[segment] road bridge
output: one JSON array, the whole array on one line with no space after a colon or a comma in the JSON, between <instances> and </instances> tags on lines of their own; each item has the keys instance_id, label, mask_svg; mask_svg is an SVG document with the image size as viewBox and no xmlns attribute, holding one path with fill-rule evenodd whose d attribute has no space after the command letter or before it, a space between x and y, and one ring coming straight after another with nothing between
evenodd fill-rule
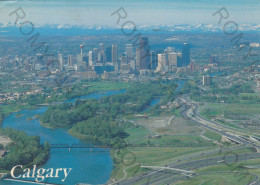
<instances>
[{"instance_id":1,"label":"road bridge","mask_svg":"<svg viewBox=\"0 0 260 185\"><path fill-rule=\"evenodd\" d=\"M72 145L68 144L49 144L49 147L52 148L86 148L93 149L91 148L106 149L110 149L110 147L105 145L95 145L79 144L70 144Z\"/></svg>"}]
</instances>

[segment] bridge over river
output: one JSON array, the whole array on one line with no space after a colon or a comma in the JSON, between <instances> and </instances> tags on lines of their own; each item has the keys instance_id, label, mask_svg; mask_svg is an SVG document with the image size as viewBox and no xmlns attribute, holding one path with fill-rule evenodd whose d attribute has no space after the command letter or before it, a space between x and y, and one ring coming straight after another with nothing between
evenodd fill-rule
<instances>
[{"instance_id":1,"label":"bridge over river","mask_svg":"<svg viewBox=\"0 0 260 185\"><path fill-rule=\"evenodd\" d=\"M87 148L91 149L95 148L100 149L110 149L110 147L105 145L96 145L80 144L49 144L50 148L69 148L67 149L76 148Z\"/></svg>"}]
</instances>

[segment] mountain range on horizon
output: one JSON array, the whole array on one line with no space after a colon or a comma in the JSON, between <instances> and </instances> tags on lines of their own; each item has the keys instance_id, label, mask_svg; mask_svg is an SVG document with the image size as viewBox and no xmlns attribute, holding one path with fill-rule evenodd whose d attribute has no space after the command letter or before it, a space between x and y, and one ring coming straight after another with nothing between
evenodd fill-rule
<instances>
[{"instance_id":1,"label":"mountain range on horizon","mask_svg":"<svg viewBox=\"0 0 260 185\"><path fill-rule=\"evenodd\" d=\"M41 32L44 35L75 35L90 34L96 35L101 33L114 34L122 33L122 27L96 26L97 25L89 26L83 26L64 24L66 25L54 24L48 24L50 25L38 26L34 27L35 31ZM150 33L185 32L199 32L203 33L212 32L214 33L223 32L223 26L215 24L183 24L179 25L164 25L152 26L144 25L136 26L136 33L141 32ZM19 25L6 24L0 24L0 36L13 35L21 34L19 31ZM238 32L260 32L260 24L243 24L238 26ZM225 31L233 30L237 28L231 27L225 27ZM131 30L134 28L128 27L124 27L123 30Z\"/></svg>"}]
</instances>

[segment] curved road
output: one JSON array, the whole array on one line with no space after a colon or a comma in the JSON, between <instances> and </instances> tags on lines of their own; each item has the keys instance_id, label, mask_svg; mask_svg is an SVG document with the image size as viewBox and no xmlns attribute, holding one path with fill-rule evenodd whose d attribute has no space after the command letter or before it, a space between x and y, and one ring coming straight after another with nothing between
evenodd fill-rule
<instances>
[{"instance_id":1,"label":"curved road","mask_svg":"<svg viewBox=\"0 0 260 185\"><path fill-rule=\"evenodd\" d=\"M181 99L184 104L181 112L181 116L192 121L198 125L213 131L239 144L241 144L244 146L239 146L235 148L239 148L248 145L258 148L258 145L236 135L230 134L225 131L221 130L221 126L217 123L212 122L205 119L196 114L198 108L197 104L188 104L187 100ZM196 169L208 166L217 165L220 161L224 161L225 165L231 165L235 166L236 163L240 161L252 159L260 159L260 153L254 153L237 155L231 152L227 152L225 157L217 157L199 160L193 161L188 162L180 164L180 160L166 165L173 168L183 169L185 170ZM142 185L153 184L159 185L177 182L184 179L189 178L189 177L181 175L180 173L171 171L161 170L152 170L145 174L140 175L124 181L115 184L121 185L125 185L142 184ZM259 184L259 178L256 174L251 174L255 177L253 181L248 184L255 185ZM196 107L196 110L194 112L192 107ZM211 154L215 152L210 152L205 155ZM186 159L186 160L194 157L199 155L193 155L195 156ZM181 160L185 162L185 158ZM197 174L195 175L201 175Z\"/></svg>"}]
</instances>

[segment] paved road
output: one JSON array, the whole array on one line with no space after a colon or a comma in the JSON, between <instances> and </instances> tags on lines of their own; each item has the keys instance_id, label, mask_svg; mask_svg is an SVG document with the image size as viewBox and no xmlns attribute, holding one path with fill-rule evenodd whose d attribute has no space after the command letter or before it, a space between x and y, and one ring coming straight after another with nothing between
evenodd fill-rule
<instances>
[{"instance_id":1,"label":"paved road","mask_svg":"<svg viewBox=\"0 0 260 185\"><path fill-rule=\"evenodd\" d=\"M221 130L221 125L204 119L197 114L198 110L198 104L184 104L182 109L181 114L185 119L189 119L194 122L198 125L213 131L229 139L238 143L242 144L244 146L239 146L236 148L247 146L249 145L255 147L259 147L258 145L240 137L226 132L226 131ZM187 157L174 163L168 164L169 167L189 170L208 166L217 165L219 161L223 161L227 165L235 165L239 161L251 159L255 159L260 158L260 153L238 155L228 152L225 158L221 157L217 157L208 159L198 160L180 164L176 164L176 163L190 159ZM173 183L189 177L181 175L177 172L168 171L162 170L153 170L146 174L143 174L116 184L120 185L124 185L141 184L145 185L150 184L164 184ZM253 174L255 177L254 181L249 184L256 185L258 180L259 180L258 176ZM204 155L209 155L215 152L210 152ZM198 157L198 154L189 158ZM192 107L195 107L195 111L193 111Z\"/></svg>"},{"instance_id":2,"label":"paved road","mask_svg":"<svg viewBox=\"0 0 260 185\"><path fill-rule=\"evenodd\" d=\"M241 169L237 167L237 162L245 161L251 159L255 159L260 158L260 153L246 154L245 154L238 155L226 153L228 154L224 157L216 157L194 161L187 162L182 164L172 165L168 166L170 167L188 170L192 169L196 169L208 166L216 165L220 163L218 162L224 160L225 165L230 165L236 169L236 171ZM140 175L134 178L118 183L116 184L121 185L131 185L139 183L143 185L152 184L163 184L172 183L188 178L180 175L180 173L167 170L155 170L146 174Z\"/></svg>"}]
</instances>

